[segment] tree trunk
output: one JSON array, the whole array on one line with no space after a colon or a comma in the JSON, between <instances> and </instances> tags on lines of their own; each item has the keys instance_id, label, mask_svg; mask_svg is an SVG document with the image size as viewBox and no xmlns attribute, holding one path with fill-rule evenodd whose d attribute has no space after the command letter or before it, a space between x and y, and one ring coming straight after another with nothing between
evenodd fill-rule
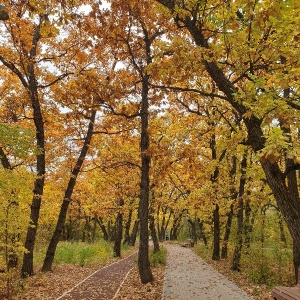
<instances>
[{"instance_id":1,"label":"tree trunk","mask_svg":"<svg viewBox=\"0 0 300 300\"><path fill-rule=\"evenodd\" d=\"M93 222L92 235L92 237L91 238L93 243L95 242L96 236L96 231L97 225L96 216L94 216L93 220L92 218Z\"/></svg>"},{"instance_id":2,"label":"tree trunk","mask_svg":"<svg viewBox=\"0 0 300 300\"><path fill-rule=\"evenodd\" d=\"M106 241L107 241L109 240L109 236L105 226L103 223L102 218L95 217L98 224L99 224L100 228L102 231L103 235L103 239Z\"/></svg>"},{"instance_id":3,"label":"tree trunk","mask_svg":"<svg viewBox=\"0 0 300 300\"><path fill-rule=\"evenodd\" d=\"M234 251L232 264L231 269L235 271L240 271L240 264L242 251L243 241L244 221L243 217L244 211L244 204L243 197L245 189L246 179L245 177L246 173L247 161L247 152L245 152L244 156L241 163L241 173L238 198L238 202L237 223L237 235L236 246Z\"/></svg>"},{"instance_id":4,"label":"tree trunk","mask_svg":"<svg viewBox=\"0 0 300 300\"><path fill-rule=\"evenodd\" d=\"M125 235L123 243L123 245L127 243L128 245L130 242L130 228L132 216L132 210L130 210L128 216L128 218L125 225Z\"/></svg>"},{"instance_id":5,"label":"tree trunk","mask_svg":"<svg viewBox=\"0 0 300 300\"><path fill-rule=\"evenodd\" d=\"M22 66L26 66L26 74L23 75L16 65L0 56L1 63L15 74L19 78L21 83L24 87L31 103L33 114L33 119L35 127L36 137L36 146L37 150L36 159L36 171L33 189L33 196L30 211L30 222L27 230L25 242L25 247L27 250L23 257L23 264L21 270L21 276L24 277L33 275L33 253L37 230L41 203L44 187L45 165L45 140L44 121L38 93L37 78L35 72L35 64L38 44L41 37L40 30L42 24L45 20L45 18L41 17L38 24L34 27L32 35L31 48L29 49L25 48L25 43L20 44L22 54L20 63ZM4 167L10 170L11 166L6 156L1 155L1 162ZM1 147L0 154L3 154L3 150ZM25 58L26 62L22 60Z\"/></svg>"},{"instance_id":6,"label":"tree trunk","mask_svg":"<svg viewBox=\"0 0 300 300\"><path fill-rule=\"evenodd\" d=\"M160 241L164 241L165 239L165 229L164 231L165 227L165 210L166 209L162 208L162 212L163 214L161 224L161 226L159 227L160 226L158 224L158 228L160 228L160 229L159 232L159 239ZM156 222L159 224L159 222L160 221ZM157 219L159 220L159 218ZM159 208L158 209L159 211Z\"/></svg>"},{"instance_id":7,"label":"tree trunk","mask_svg":"<svg viewBox=\"0 0 300 300\"><path fill-rule=\"evenodd\" d=\"M83 230L82 240L81 240L83 243L87 241L89 243L93 242L92 241L92 233L93 235L92 228L90 222L91 221L89 216L85 216L85 224Z\"/></svg>"},{"instance_id":8,"label":"tree trunk","mask_svg":"<svg viewBox=\"0 0 300 300\"><path fill-rule=\"evenodd\" d=\"M178 238L178 231L182 217L183 213L182 211L176 218L174 215L174 218L172 226L170 233L170 240L177 240Z\"/></svg>"},{"instance_id":9,"label":"tree trunk","mask_svg":"<svg viewBox=\"0 0 300 300\"><path fill-rule=\"evenodd\" d=\"M280 212L278 212L278 219L280 220L278 220L280 232L280 241L285 245L283 246L287 247L287 240L285 234L283 223L282 217Z\"/></svg>"},{"instance_id":10,"label":"tree trunk","mask_svg":"<svg viewBox=\"0 0 300 300\"><path fill-rule=\"evenodd\" d=\"M197 242L197 238L196 225L196 221L197 220L193 221L190 219L188 219L188 221L191 226L191 237L195 245Z\"/></svg>"},{"instance_id":11,"label":"tree trunk","mask_svg":"<svg viewBox=\"0 0 300 300\"><path fill-rule=\"evenodd\" d=\"M21 277L32 276L34 272L33 267L33 254L38 224L41 203L44 187L45 165L45 143L44 122L38 95L37 84L33 64L28 65L29 77L29 89L28 93L30 97L33 110L33 117L36 130L36 141L38 152L36 156L36 176L34 181L33 196L30 213L30 223L28 227L24 246L28 251L24 253L23 262L21 270ZM37 26L33 39L33 47L31 52L31 56L35 57L37 44L41 34L39 32L40 26Z\"/></svg>"},{"instance_id":12,"label":"tree trunk","mask_svg":"<svg viewBox=\"0 0 300 300\"><path fill-rule=\"evenodd\" d=\"M213 240L214 238L213 244L213 248L212 259L215 260L219 260L220 258L220 224L219 207L218 203L215 203L215 208L213 212ZM210 141L210 147L212 154L212 160L217 160L216 138L215 134L213 134ZM216 189L216 185L218 180L219 174L219 168L217 164L211 178L212 187L215 191ZM226 150L223 150L218 160L220 162L222 161L226 154ZM216 196L214 200L214 201L218 201L217 196ZM213 110L213 114L215 113Z\"/></svg>"},{"instance_id":13,"label":"tree trunk","mask_svg":"<svg viewBox=\"0 0 300 300\"><path fill-rule=\"evenodd\" d=\"M294 259L295 277L297 281L297 271L300 264L300 259L299 261L300 253L300 249L296 246L300 244L300 233L299 229L300 219L300 215L299 204L295 202L295 196L289 188L285 183L285 177L281 171L276 163L273 164L268 161L263 161L262 166L266 175L268 183L272 190L278 206L284 218L288 228L293 240L293 249Z\"/></svg>"},{"instance_id":14,"label":"tree trunk","mask_svg":"<svg viewBox=\"0 0 300 300\"><path fill-rule=\"evenodd\" d=\"M154 249L154 253L160 251L159 243L156 231L155 224L155 219L153 214L153 210L151 208L151 212L149 216L149 225L150 233L152 238Z\"/></svg>"},{"instance_id":15,"label":"tree trunk","mask_svg":"<svg viewBox=\"0 0 300 300\"><path fill-rule=\"evenodd\" d=\"M207 239L203 229L203 221L200 220L200 218L197 219L199 226L199 239L200 237L203 241L205 246L207 246Z\"/></svg>"},{"instance_id":16,"label":"tree trunk","mask_svg":"<svg viewBox=\"0 0 300 300\"><path fill-rule=\"evenodd\" d=\"M96 117L96 110L92 110L91 116L90 118L87 132L81 152L73 169L71 174L61 207L60 211L55 230L50 241L46 254L42 268L43 272L47 271L51 271L56 249L58 243L66 220L67 212L71 199L78 175L88 151L91 141L93 133L95 119Z\"/></svg>"},{"instance_id":17,"label":"tree trunk","mask_svg":"<svg viewBox=\"0 0 300 300\"><path fill-rule=\"evenodd\" d=\"M215 204L215 208L213 214L213 225L214 225L213 229L214 237L213 235L214 240L213 247L212 259L215 260L219 260L220 258L220 228L219 209L219 205L217 204Z\"/></svg>"},{"instance_id":18,"label":"tree trunk","mask_svg":"<svg viewBox=\"0 0 300 300\"><path fill-rule=\"evenodd\" d=\"M231 226L234 213L233 210L233 204L230 205L230 210L227 215L227 219L225 227L225 231L224 236L223 243L221 251L221 257L222 259L226 259L228 255L228 243L231 231Z\"/></svg>"},{"instance_id":19,"label":"tree trunk","mask_svg":"<svg viewBox=\"0 0 300 300\"><path fill-rule=\"evenodd\" d=\"M80 234L81 212L81 204L79 200L78 202L78 206L76 220L75 227L75 231L74 240L77 242L79 242L80 238ZM67 212L68 211L64 212L67 213ZM51 239L50 242L51 244Z\"/></svg>"},{"instance_id":20,"label":"tree trunk","mask_svg":"<svg viewBox=\"0 0 300 300\"><path fill-rule=\"evenodd\" d=\"M132 246L136 245L135 244L138 231L139 227L139 222L140 221L136 220L133 227L132 232L130 236L130 241L129 245Z\"/></svg>"},{"instance_id":21,"label":"tree trunk","mask_svg":"<svg viewBox=\"0 0 300 300\"><path fill-rule=\"evenodd\" d=\"M166 220L165 225L163 229L164 234L164 238L167 232L167 229L169 225L170 220L172 215L172 211L171 210L168 216L167 221ZM167 207L165 211L165 215L167 211Z\"/></svg>"},{"instance_id":22,"label":"tree trunk","mask_svg":"<svg viewBox=\"0 0 300 300\"><path fill-rule=\"evenodd\" d=\"M116 230L115 223L114 225L110 219L108 222L107 228L109 239L110 242L114 242L115 238Z\"/></svg>"},{"instance_id":23,"label":"tree trunk","mask_svg":"<svg viewBox=\"0 0 300 300\"><path fill-rule=\"evenodd\" d=\"M145 75L142 82L142 95L141 118L141 138L140 142L141 162L141 172L140 195L139 209L140 231L140 239L138 259L138 265L141 282L145 284L145 283L152 282L153 278L150 267L149 258L149 244L148 225L149 213L148 209L149 205L149 185L150 157L147 152L149 147L148 120L148 109L149 105L148 100L149 82L149 76Z\"/></svg>"},{"instance_id":24,"label":"tree trunk","mask_svg":"<svg viewBox=\"0 0 300 300\"><path fill-rule=\"evenodd\" d=\"M121 257L121 247L123 228L123 213L120 211L124 205L124 200L122 199L120 199L119 204L119 210L116 221L116 232L114 244L114 257Z\"/></svg>"},{"instance_id":25,"label":"tree trunk","mask_svg":"<svg viewBox=\"0 0 300 300\"><path fill-rule=\"evenodd\" d=\"M251 208L250 203L248 200L245 204L245 222L244 226L245 242L245 246L246 248L250 248L251 237L250 235L252 231L252 226L250 218L251 214Z\"/></svg>"}]
</instances>

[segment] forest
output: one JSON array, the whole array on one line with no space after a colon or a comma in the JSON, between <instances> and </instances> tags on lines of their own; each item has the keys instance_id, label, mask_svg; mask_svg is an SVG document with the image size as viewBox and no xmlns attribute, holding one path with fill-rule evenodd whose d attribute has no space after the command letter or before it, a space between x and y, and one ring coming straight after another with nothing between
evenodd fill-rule
<instances>
[{"instance_id":1,"label":"forest","mask_svg":"<svg viewBox=\"0 0 300 300\"><path fill-rule=\"evenodd\" d=\"M0 281L5 285L16 274L24 278L34 276L35 254L43 249L42 272L52 271L57 246L62 242L89 243L104 240L113 244L113 256L120 257L122 244L134 245L138 241L138 266L141 283L152 282L153 276L149 263L149 237L153 242L155 251L167 236L172 242L189 238L215 261L228 259L231 270L242 272L253 263L251 277L259 284L288 284L297 278L300 265L300 201L299 197L300 163L300 88L299 84L300 54L300 3L296 0L104 0L51 0L3 0L0 4L0 223Z\"/></svg>"}]
</instances>

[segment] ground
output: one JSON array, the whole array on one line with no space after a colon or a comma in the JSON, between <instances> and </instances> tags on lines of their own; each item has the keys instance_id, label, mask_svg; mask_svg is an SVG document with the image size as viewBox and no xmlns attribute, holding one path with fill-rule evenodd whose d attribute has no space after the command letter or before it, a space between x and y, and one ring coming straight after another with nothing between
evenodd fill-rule
<instances>
[{"instance_id":1,"label":"ground","mask_svg":"<svg viewBox=\"0 0 300 300\"><path fill-rule=\"evenodd\" d=\"M118 300L124 299L129 300L146 299L153 300L157 300L161 299L162 290L163 284L164 271L164 267L160 265L156 265L158 266L152 267L152 272L154 277L154 281L145 285L141 284L139 278L138 269L136 265L129 274L123 284L118 294L115 299Z\"/></svg>"},{"instance_id":2,"label":"ground","mask_svg":"<svg viewBox=\"0 0 300 300\"><path fill-rule=\"evenodd\" d=\"M88 266L83 267L65 264L55 265L52 272L44 273L37 271L35 276L25 280L15 279L12 284L20 292L12 299L17 300L53 300L57 298L96 270L104 266L104 264L100 265ZM115 298L116 300L127 299L139 299L156 300L160 299L162 291L164 272L164 266L158 265L151 268L154 276L154 282L144 285L140 283L137 266L133 268L124 281L120 290ZM230 271L230 269L226 263L221 261L220 262L208 261L221 273L234 282L250 295L253 299L262 300L267 300L272 299L271 295L266 286L256 285L251 285L243 274ZM111 263L116 259L113 259L105 264L107 265Z\"/></svg>"},{"instance_id":3,"label":"ground","mask_svg":"<svg viewBox=\"0 0 300 300\"><path fill-rule=\"evenodd\" d=\"M13 300L52 300L56 299L66 291L73 287L79 282L95 271L99 266L88 267L88 266L83 267L65 264L63 265L54 266L53 271L47 273L37 272L36 276L22 280L18 280L14 282L20 292L18 295L14 296ZM154 282L144 285L140 283L137 266L134 267L128 275L115 299L145 299L145 295L147 295L147 300L155 300L160 299L162 290L164 271L164 267L159 265L151 268L154 276Z\"/></svg>"}]
</instances>

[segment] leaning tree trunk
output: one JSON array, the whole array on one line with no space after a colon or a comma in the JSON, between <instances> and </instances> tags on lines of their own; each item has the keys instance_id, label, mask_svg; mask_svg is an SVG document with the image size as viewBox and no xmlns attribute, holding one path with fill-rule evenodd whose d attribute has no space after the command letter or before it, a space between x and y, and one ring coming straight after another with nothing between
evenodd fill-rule
<instances>
[{"instance_id":1,"label":"leaning tree trunk","mask_svg":"<svg viewBox=\"0 0 300 300\"><path fill-rule=\"evenodd\" d=\"M181 221L183 214L184 211L183 211L176 217L174 214L174 218L170 233L170 240L177 240L178 238L178 233Z\"/></svg>"},{"instance_id":2,"label":"leaning tree trunk","mask_svg":"<svg viewBox=\"0 0 300 300\"><path fill-rule=\"evenodd\" d=\"M110 240L109 239L109 235L104 224L103 223L102 218L100 218L96 216L95 216L97 224L98 223L101 230L103 234L103 239L106 241Z\"/></svg>"},{"instance_id":3,"label":"leaning tree trunk","mask_svg":"<svg viewBox=\"0 0 300 300\"><path fill-rule=\"evenodd\" d=\"M42 268L43 272L47 271L51 271L52 266L56 249L58 243L66 220L67 212L71 199L72 194L76 183L77 177L79 173L85 158L87 154L92 137L93 133L94 125L96 114L96 110L92 110L91 116L90 118L87 132L81 152L73 169L71 174L61 207L60 211L55 230L50 241L46 254Z\"/></svg>"}]
</instances>

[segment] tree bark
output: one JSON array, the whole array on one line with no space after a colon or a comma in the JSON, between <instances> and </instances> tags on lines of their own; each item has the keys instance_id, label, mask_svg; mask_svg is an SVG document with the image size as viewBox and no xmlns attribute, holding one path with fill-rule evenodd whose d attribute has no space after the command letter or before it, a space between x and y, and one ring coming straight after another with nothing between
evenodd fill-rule
<instances>
[{"instance_id":1,"label":"tree bark","mask_svg":"<svg viewBox=\"0 0 300 300\"><path fill-rule=\"evenodd\" d=\"M220 258L220 226L219 209L219 205L217 204L215 204L215 208L213 214L213 235L214 239L213 248L212 259L215 260L219 260Z\"/></svg>"},{"instance_id":2,"label":"tree bark","mask_svg":"<svg viewBox=\"0 0 300 300\"><path fill-rule=\"evenodd\" d=\"M96 116L96 110L92 110L90 118L87 132L81 152L73 169L66 189L63 201L61 207L55 230L48 246L42 269L43 272L47 271L51 271L56 249L58 243L66 220L67 212L71 199L76 182L79 173L85 158L87 154L92 137L93 134L94 124Z\"/></svg>"},{"instance_id":3,"label":"tree bark","mask_svg":"<svg viewBox=\"0 0 300 300\"><path fill-rule=\"evenodd\" d=\"M120 211L124 205L124 200L122 199L120 199L119 204L119 210L116 221L116 232L114 244L114 248L113 253L114 251L114 257L121 257L121 247L123 228L123 213Z\"/></svg>"},{"instance_id":4,"label":"tree bark","mask_svg":"<svg viewBox=\"0 0 300 300\"><path fill-rule=\"evenodd\" d=\"M174 214L174 218L170 233L170 240L177 240L178 238L178 231L182 217L183 213L182 211L177 217Z\"/></svg>"},{"instance_id":5,"label":"tree bark","mask_svg":"<svg viewBox=\"0 0 300 300\"><path fill-rule=\"evenodd\" d=\"M140 142L141 162L141 172L140 195L139 211L140 229L140 239L138 259L138 265L141 282L145 284L145 283L152 282L153 278L150 267L149 258L149 246L148 223L149 215L148 211L149 203L149 185L150 177L149 179L150 165L150 156L147 152L149 145L148 122L149 114L148 109L149 105L148 101L149 83L149 76L145 75L143 79L142 86L142 96L141 119L141 138Z\"/></svg>"},{"instance_id":6,"label":"tree bark","mask_svg":"<svg viewBox=\"0 0 300 300\"><path fill-rule=\"evenodd\" d=\"M103 238L106 242L107 241L109 240L109 236L105 226L103 223L102 218L100 218L96 217L96 219L99 225L101 230L102 230L103 236Z\"/></svg>"},{"instance_id":7,"label":"tree bark","mask_svg":"<svg viewBox=\"0 0 300 300\"><path fill-rule=\"evenodd\" d=\"M250 235L252 231L252 225L250 217L251 215L251 208L250 203L248 200L245 204L245 222L244 226L245 242L245 246L246 248L250 248L251 237Z\"/></svg>"},{"instance_id":8,"label":"tree bark","mask_svg":"<svg viewBox=\"0 0 300 300\"><path fill-rule=\"evenodd\" d=\"M125 226L125 232L124 236L125 235L124 239L123 244L129 244L130 242L130 228L131 224L132 214L133 213L132 210L130 210L128 216Z\"/></svg>"},{"instance_id":9,"label":"tree bark","mask_svg":"<svg viewBox=\"0 0 300 300\"><path fill-rule=\"evenodd\" d=\"M196 224L196 220L193 221L190 219L187 220L191 226L191 237L195 245L197 243L197 239Z\"/></svg>"},{"instance_id":10,"label":"tree bark","mask_svg":"<svg viewBox=\"0 0 300 300\"><path fill-rule=\"evenodd\" d=\"M153 244L154 253L155 253L161 250L160 249L159 243L155 226L155 219L153 213L153 209L151 209L151 212L149 216L149 225L150 233L152 238Z\"/></svg>"},{"instance_id":11,"label":"tree bark","mask_svg":"<svg viewBox=\"0 0 300 300\"><path fill-rule=\"evenodd\" d=\"M215 260L219 260L220 258L220 224L219 207L218 203L215 203L215 208L213 212L213 246L212 259ZM217 160L216 138L217 137L213 134L210 141L210 147L212 154L212 160ZM211 177L212 188L216 190L216 185L218 180L219 174L219 168L217 165ZM223 150L218 160L220 162L222 161L225 156L227 150ZM217 197L215 197L214 202L218 201ZM214 115L214 110L213 113Z\"/></svg>"},{"instance_id":12,"label":"tree bark","mask_svg":"<svg viewBox=\"0 0 300 300\"><path fill-rule=\"evenodd\" d=\"M129 244L130 246L134 246L136 241L137 234L139 229L139 220L136 220L133 227L130 237L130 242Z\"/></svg>"},{"instance_id":13,"label":"tree bark","mask_svg":"<svg viewBox=\"0 0 300 300\"><path fill-rule=\"evenodd\" d=\"M245 152L244 156L241 163L241 174L239 187L238 202L237 223L237 237L236 244L233 256L232 264L231 269L235 271L240 271L240 263L241 259L243 242L244 220L243 216L244 214L244 203L243 198L245 190L246 179L245 177L246 173L247 161L247 152Z\"/></svg>"},{"instance_id":14,"label":"tree bark","mask_svg":"<svg viewBox=\"0 0 300 300\"><path fill-rule=\"evenodd\" d=\"M231 204L230 207L230 209L227 215L227 221L226 221L224 237L221 252L221 257L222 259L226 259L228 255L228 244L231 231L231 226L234 213L233 210L233 204Z\"/></svg>"},{"instance_id":15,"label":"tree bark","mask_svg":"<svg viewBox=\"0 0 300 300\"><path fill-rule=\"evenodd\" d=\"M39 153L36 156L36 179L34 180L33 197L30 210L30 223L28 227L24 246L28 251L24 253L21 271L21 277L32 276L34 272L33 267L33 254L38 224L42 196L44 188L45 164L45 137L44 122L39 97L35 72L34 63L29 63L27 69L29 74L28 85L25 84L25 79L21 80L23 84L26 88L30 99L33 111L33 116L36 132L36 145ZM37 46L40 39L40 30L41 22L35 29L33 36L32 45L29 55L32 61L35 59L37 51Z\"/></svg>"}]
</instances>

